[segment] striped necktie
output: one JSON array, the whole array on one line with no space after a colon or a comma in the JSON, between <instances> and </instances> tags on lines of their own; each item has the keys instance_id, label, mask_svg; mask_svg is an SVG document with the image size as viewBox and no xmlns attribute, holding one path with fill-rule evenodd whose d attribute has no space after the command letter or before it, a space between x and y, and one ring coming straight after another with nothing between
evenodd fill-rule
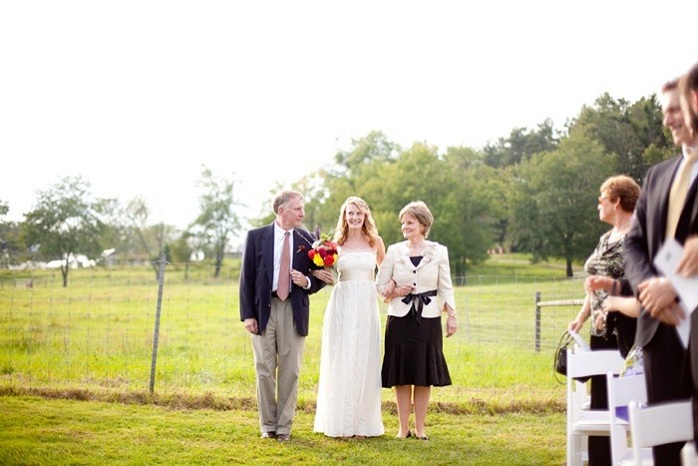
<instances>
[{"instance_id":1,"label":"striped necktie","mask_svg":"<svg viewBox=\"0 0 698 466\"><path fill-rule=\"evenodd\" d=\"M285 231L284 236L284 240L282 248L277 290L277 295L282 301L287 299L290 292L290 247L289 243L290 233Z\"/></svg>"}]
</instances>

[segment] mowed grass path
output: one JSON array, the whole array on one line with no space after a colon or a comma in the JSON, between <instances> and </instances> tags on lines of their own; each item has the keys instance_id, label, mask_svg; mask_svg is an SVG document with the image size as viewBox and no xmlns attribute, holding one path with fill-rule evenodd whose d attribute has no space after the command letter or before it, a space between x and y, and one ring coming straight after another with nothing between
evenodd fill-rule
<instances>
[{"instance_id":1,"label":"mowed grass path","mask_svg":"<svg viewBox=\"0 0 698 466\"><path fill-rule=\"evenodd\" d=\"M339 463L353 465L564 465L565 447L564 414L560 412L543 414L520 413L488 414L460 414L430 413L429 442L413 439L401 440L393 438L397 425L394 415L383 413L387 433L382 437L359 440L332 439L312 432L313 412L301 410L297 413L292 440L286 444L260 439L256 410L179 410L160 406L49 399L19 396L0 396L0 464L7 465L169 465L292 464L319 465Z\"/></svg>"}]
</instances>

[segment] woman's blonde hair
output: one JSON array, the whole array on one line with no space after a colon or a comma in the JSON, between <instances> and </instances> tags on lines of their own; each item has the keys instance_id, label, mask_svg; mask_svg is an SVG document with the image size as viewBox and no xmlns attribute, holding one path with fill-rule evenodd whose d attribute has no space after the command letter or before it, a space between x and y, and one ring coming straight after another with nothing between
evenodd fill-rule
<instances>
[{"instance_id":1,"label":"woman's blonde hair","mask_svg":"<svg viewBox=\"0 0 698 466\"><path fill-rule=\"evenodd\" d=\"M341 207L335 231L334 237L338 244L342 245L346 242L348 234L348 224L346 218L346 212L349 205L355 205L359 210L365 214L364 221L362 227L362 234L367 240L372 248L378 242L378 232L369 207L367 203L362 198L355 196L351 196L345 200Z\"/></svg>"},{"instance_id":2,"label":"woman's blonde hair","mask_svg":"<svg viewBox=\"0 0 698 466\"><path fill-rule=\"evenodd\" d=\"M400 212L399 217L400 221L402 222L404 215L408 214L414 217L424 228L424 237L427 238L434 220L433 216L425 202L419 200L408 203Z\"/></svg>"}]
</instances>

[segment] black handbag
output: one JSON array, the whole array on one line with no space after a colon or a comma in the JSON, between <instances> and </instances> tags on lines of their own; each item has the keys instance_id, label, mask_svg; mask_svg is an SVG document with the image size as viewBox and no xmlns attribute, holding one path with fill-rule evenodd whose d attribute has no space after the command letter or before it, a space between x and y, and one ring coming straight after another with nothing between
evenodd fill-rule
<instances>
[{"instance_id":1,"label":"black handbag","mask_svg":"<svg viewBox=\"0 0 698 466\"><path fill-rule=\"evenodd\" d=\"M567 352L568 346L572 343L573 339L569 332L565 331L562 335L559 342L554 354L554 367L555 377L558 382L564 383L558 379L558 374L565 376L567 375Z\"/></svg>"},{"instance_id":2,"label":"black handbag","mask_svg":"<svg viewBox=\"0 0 698 466\"><path fill-rule=\"evenodd\" d=\"M575 340L569 331L565 331L561 337L554 355L554 373L555 379L562 384L566 383L558 378L558 374L560 375L567 376L567 353L570 346ZM580 377L575 379L581 382L587 382L591 377Z\"/></svg>"}]
</instances>

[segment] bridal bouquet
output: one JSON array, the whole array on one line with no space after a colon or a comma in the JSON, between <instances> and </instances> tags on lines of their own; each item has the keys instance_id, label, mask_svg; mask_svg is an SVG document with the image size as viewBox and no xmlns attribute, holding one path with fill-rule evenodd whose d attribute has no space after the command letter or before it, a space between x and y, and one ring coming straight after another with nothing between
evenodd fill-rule
<instances>
[{"instance_id":1,"label":"bridal bouquet","mask_svg":"<svg viewBox=\"0 0 698 466\"><path fill-rule=\"evenodd\" d=\"M336 264L338 256L338 244L330 239L330 235L321 235L317 234L318 238L312 245L308 252L308 256L314 264L320 267L332 267Z\"/></svg>"}]
</instances>

